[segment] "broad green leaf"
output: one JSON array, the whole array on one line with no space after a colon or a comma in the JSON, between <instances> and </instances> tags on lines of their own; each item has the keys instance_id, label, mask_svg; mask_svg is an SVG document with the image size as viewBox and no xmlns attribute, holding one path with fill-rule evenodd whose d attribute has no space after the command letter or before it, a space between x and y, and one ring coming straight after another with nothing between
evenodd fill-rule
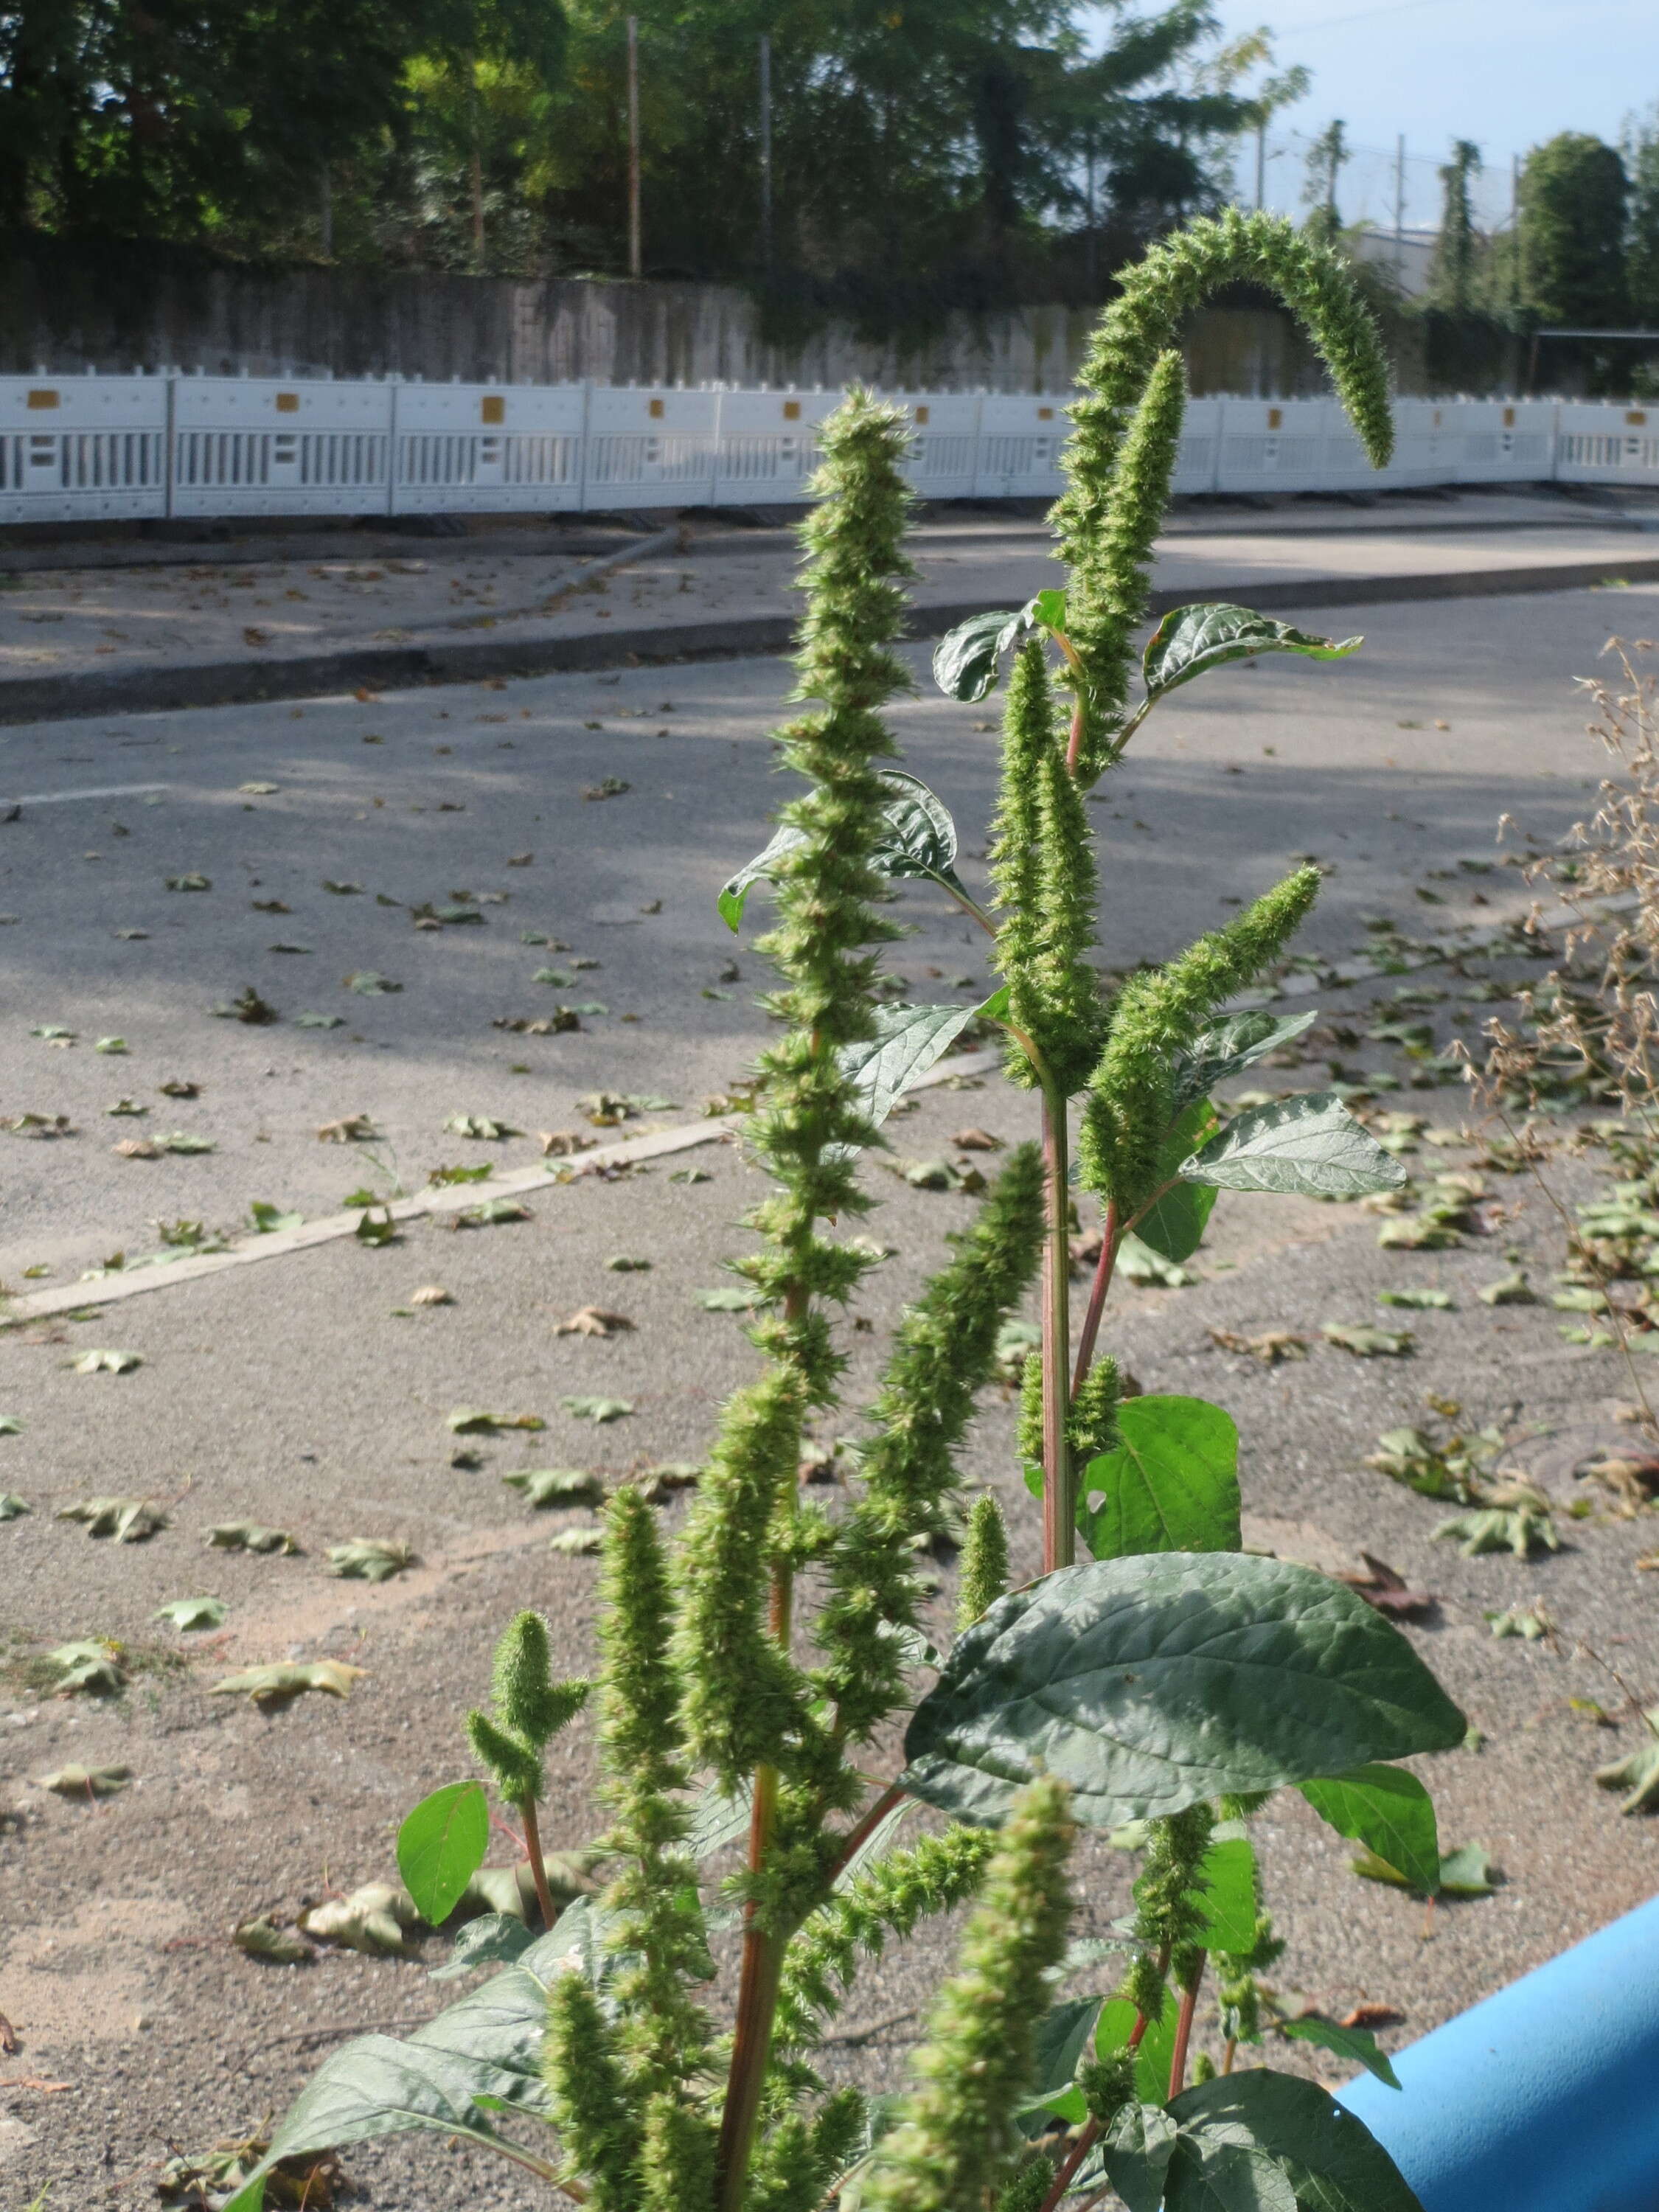
<instances>
[{"instance_id":1,"label":"broad green leaf","mask_svg":"<svg viewBox=\"0 0 1659 2212\"><path fill-rule=\"evenodd\" d=\"M1165 2212L1179 2205L1180 2212L1297 2212L1298 2199L1291 2182L1280 2164L1264 2151L1249 2144L1224 2142L1207 2146L1195 2165L1173 2160Z\"/></svg>"},{"instance_id":2,"label":"broad green leaf","mask_svg":"<svg viewBox=\"0 0 1659 2212\"><path fill-rule=\"evenodd\" d=\"M1053 2006L1037 2024L1033 2039L1031 2093L1026 2102L1029 2106L1046 2106L1072 2087L1081 2059L1091 2049L1102 2002L1098 1996L1063 2001Z\"/></svg>"},{"instance_id":3,"label":"broad green leaf","mask_svg":"<svg viewBox=\"0 0 1659 2212\"><path fill-rule=\"evenodd\" d=\"M17 1518L32 1510L26 1500L15 1493L0 1492L0 1523Z\"/></svg>"},{"instance_id":4,"label":"broad green leaf","mask_svg":"<svg viewBox=\"0 0 1659 2212\"><path fill-rule=\"evenodd\" d=\"M1078 1820L1103 1829L1180 1810L1206 1797L1266 1790L1462 1742L1468 1723L1407 1640L1351 1589L1312 1570L1275 1559L1229 1553L1165 1553L1063 1568L1002 1597L957 1640L937 1683L915 1711L906 1736L908 1792L974 1825L1000 1825L1021 1787L1045 1771L1068 1783Z\"/></svg>"},{"instance_id":5,"label":"broad green leaf","mask_svg":"<svg viewBox=\"0 0 1659 2212\"><path fill-rule=\"evenodd\" d=\"M437 2015L408 2038L410 2047L437 2051L456 2061L476 2067L486 2076L477 2094L499 2099L503 2105L541 2113L547 2110L547 2094L541 2072L541 2051L547 2024L547 1984L551 1973L533 1971L538 1959L545 1959L538 1941L508 1966Z\"/></svg>"},{"instance_id":6,"label":"broad green leaf","mask_svg":"<svg viewBox=\"0 0 1659 2212\"><path fill-rule=\"evenodd\" d=\"M1205 2167L1224 2154L1254 2154L1279 2169L1299 2212L1421 2212L1421 2207L1388 2154L1358 2120L1316 2083L1267 2069L1253 2069L1210 2081L1182 2092L1169 2107L1181 2130L1170 2171L1166 2212L1215 2212L1218 2205L1243 2207L1249 2197L1216 2196L1205 2179Z\"/></svg>"},{"instance_id":7,"label":"broad green leaf","mask_svg":"<svg viewBox=\"0 0 1659 2212\"><path fill-rule=\"evenodd\" d=\"M453 1979L488 1965L508 1964L518 1958L536 1939L524 1920L503 1913L485 1913L463 1925L458 1932L451 1954L444 1964L431 1970L429 1978Z\"/></svg>"},{"instance_id":8,"label":"broad green leaf","mask_svg":"<svg viewBox=\"0 0 1659 2212\"><path fill-rule=\"evenodd\" d=\"M1389 2058L1368 2029L1345 2027L1314 2015L1279 2022L1279 2033L1292 2039L1306 2042L1362 2066L1394 2089L1402 2087Z\"/></svg>"},{"instance_id":9,"label":"broad green leaf","mask_svg":"<svg viewBox=\"0 0 1659 2212\"><path fill-rule=\"evenodd\" d=\"M328 1548L326 1571L335 1577L365 1580L377 1584L396 1576L413 1564L415 1556L408 1546L392 1540L358 1538Z\"/></svg>"},{"instance_id":10,"label":"broad green leaf","mask_svg":"<svg viewBox=\"0 0 1659 2212\"><path fill-rule=\"evenodd\" d=\"M1172 610L1158 624L1143 654L1143 672L1148 696L1156 699L1213 667L1265 653L1285 652L1325 662L1348 656L1364 641L1358 635L1338 641L1314 635L1234 604L1197 604Z\"/></svg>"},{"instance_id":11,"label":"broad green leaf","mask_svg":"<svg viewBox=\"0 0 1659 2212\"><path fill-rule=\"evenodd\" d=\"M264 2176L284 2157L412 2130L430 2131L499 2149L500 2141L477 2101L495 2071L428 2047L421 2049L380 2034L356 2039L327 2057L280 2123L259 2165L225 2208L225 2212L262 2212Z\"/></svg>"},{"instance_id":12,"label":"broad green leaf","mask_svg":"<svg viewBox=\"0 0 1659 2212\"><path fill-rule=\"evenodd\" d=\"M1241 1113L1195 1155L1182 1163L1180 1173L1189 1181L1241 1190L1349 1199L1402 1186L1407 1178L1404 1166L1383 1150L1331 1092L1310 1094Z\"/></svg>"},{"instance_id":13,"label":"broad green leaf","mask_svg":"<svg viewBox=\"0 0 1659 2212\"><path fill-rule=\"evenodd\" d=\"M1316 1814L1342 1836L1359 1844L1397 1871L1410 1887L1431 1895L1439 1884L1440 1853L1435 1811L1428 1791L1413 1773L1395 1766L1374 1763L1346 1774L1304 1782L1300 1791Z\"/></svg>"},{"instance_id":14,"label":"broad green leaf","mask_svg":"<svg viewBox=\"0 0 1659 2212\"><path fill-rule=\"evenodd\" d=\"M1255 1850L1247 1837L1229 1835L1212 1842L1200 1867L1197 1886L1205 1923L1195 1940L1206 1951L1236 1954L1249 1953L1255 1947L1258 1907Z\"/></svg>"},{"instance_id":15,"label":"broad green leaf","mask_svg":"<svg viewBox=\"0 0 1659 2212\"><path fill-rule=\"evenodd\" d=\"M1222 1408L1200 1400L1174 1395L1148 1395L1124 1401L1118 1409L1119 1444L1090 1462L1079 1478L1078 1524L1097 1560L1142 1553L1237 1552L1240 1545L1240 1501L1237 1475L1237 1429Z\"/></svg>"},{"instance_id":16,"label":"broad green leaf","mask_svg":"<svg viewBox=\"0 0 1659 2212\"><path fill-rule=\"evenodd\" d=\"M1158 2212L1164 2200L1166 2177L1176 2140L1176 2124L1160 2103L1135 2103L1124 2106L1101 2136L1102 2154L1106 2177L1127 2212Z\"/></svg>"},{"instance_id":17,"label":"broad green leaf","mask_svg":"<svg viewBox=\"0 0 1659 2212\"><path fill-rule=\"evenodd\" d=\"M1318 1018L1316 1010L1283 1018L1259 1012L1231 1016L1205 1029L1177 1060L1176 1093L1178 1103L1185 1104L1208 1093L1273 1050L1304 1032Z\"/></svg>"},{"instance_id":18,"label":"broad green leaf","mask_svg":"<svg viewBox=\"0 0 1659 2212\"><path fill-rule=\"evenodd\" d=\"M1165 2004L1161 2018L1147 2028L1135 2053L1134 2086L1137 2095L1146 2103L1161 2103L1167 2095L1176 2027L1177 2006L1172 1999ZM1096 2056L1103 2060L1126 2047L1139 2016L1135 2005L1124 1998L1112 1998L1103 2006L1096 2035Z\"/></svg>"},{"instance_id":19,"label":"broad green leaf","mask_svg":"<svg viewBox=\"0 0 1659 2212\"><path fill-rule=\"evenodd\" d=\"M736 1796L729 1796L712 1782L707 1785L691 1809L692 1825L684 1846L690 1857L700 1863L748 1832L752 1817L752 1792L747 1783Z\"/></svg>"},{"instance_id":20,"label":"broad green leaf","mask_svg":"<svg viewBox=\"0 0 1659 2212\"><path fill-rule=\"evenodd\" d=\"M1134 1232L1144 1244L1172 1263L1182 1262L1198 1249L1217 1196L1214 1188L1180 1180L1183 1161L1208 1140L1217 1126L1216 1113L1207 1097L1201 1095L1187 1103L1168 1133L1160 1150L1155 1173L1157 1185L1170 1185L1134 1224Z\"/></svg>"},{"instance_id":21,"label":"broad green leaf","mask_svg":"<svg viewBox=\"0 0 1659 2212\"><path fill-rule=\"evenodd\" d=\"M896 878L918 878L938 880L957 891L963 889L953 870L958 848L957 832L949 809L927 785L902 770L883 770L880 781L890 796L883 809L884 829L870 857L878 872Z\"/></svg>"},{"instance_id":22,"label":"broad green leaf","mask_svg":"<svg viewBox=\"0 0 1659 2212\"><path fill-rule=\"evenodd\" d=\"M1035 624L1055 632L1064 633L1066 623L1066 596L1064 589L1051 587L1041 591L1031 599L1022 611L1022 617Z\"/></svg>"},{"instance_id":23,"label":"broad green leaf","mask_svg":"<svg viewBox=\"0 0 1659 2212\"><path fill-rule=\"evenodd\" d=\"M866 1114L872 1127L878 1127L889 1117L900 1097L944 1055L970 1022L987 1014L992 1000L979 1006L887 1006L875 1010L875 1034L871 1039L844 1048L838 1056L842 1072L858 1086Z\"/></svg>"},{"instance_id":24,"label":"broad green leaf","mask_svg":"<svg viewBox=\"0 0 1659 2212\"><path fill-rule=\"evenodd\" d=\"M399 1871L420 1914L434 1927L441 1924L455 1907L489 1849L490 1832L488 1802L482 1784L471 1779L442 1787L417 1803L399 1827L396 1849Z\"/></svg>"},{"instance_id":25,"label":"broad green leaf","mask_svg":"<svg viewBox=\"0 0 1659 2212\"><path fill-rule=\"evenodd\" d=\"M932 665L935 683L944 694L963 703L976 702L987 697L996 684L1000 661L1010 633L1021 623L1018 612L1000 610L973 616L950 632L935 647Z\"/></svg>"}]
</instances>

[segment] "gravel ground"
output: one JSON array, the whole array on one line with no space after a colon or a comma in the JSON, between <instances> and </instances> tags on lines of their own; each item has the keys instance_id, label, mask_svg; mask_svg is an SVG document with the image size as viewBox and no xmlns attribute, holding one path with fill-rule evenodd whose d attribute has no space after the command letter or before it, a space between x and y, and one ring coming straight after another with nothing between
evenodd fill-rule
<instances>
[{"instance_id":1,"label":"gravel ground","mask_svg":"<svg viewBox=\"0 0 1659 2212\"><path fill-rule=\"evenodd\" d=\"M146 2202L167 2144L199 2146L280 2109L334 2038L423 2019L456 1992L426 1979L441 1942L404 1961L329 1953L307 1969L263 1968L229 1947L234 1923L386 1875L401 1812L465 1765L459 1729L511 1609L542 1606L573 1668L592 1654L595 1563L546 1550L563 1516L532 1513L501 1475L527 1466L635 1467L702 1454L722 1398L755 1364L738 1322L701 1309L761 1180L732 1144L538 1194L529 1219L462 1233L422 1221L380 1250L343 1242L13 1333L2 1349L0 1481L34 1509L0 1531L10 1674L0 1691L0 2005L21 2047L0 2063L0 2198L87 2210ZM685 1110L741 1073L762 1035L754 954L723 933L711 895L775 803L763 745L784 672L764 662L419 696L11 732L43 790L131 779L129 740L167 792L29 811L0 832L10 1064L5 1110L67 1114L81 1135L9 1150L0 1271L14 1290L61 1282L180 1214L231 1227L255 1197L321 1212L371 1170L362 1147L317 1144L317 1122L365 1111L412 1189L441 1162L533 1159L530 1139L483 1145L441 1131L454 1109L562 1127L586 1090L659 1090ZM1436 1910L1350 1876L1340 1843L1295 1803L1274 1804L1258 1826L1271 1899L1291 1944L1277 1985L1336 2014L1361 2001L1398 2011L1384 2044L1408 2039L1653 1892L1659 1844L1590 1780L1635 1735L1595 1725L1570 1700L1620 1701L1586 1644L1650 1698L1659 1686L1649 1519L1617 1520L1577 1471L1595 1447L1629 1437L1617 1361L1566 1345L1547 1306L1489 1309L1474 1293L1520 1261L1543 1287L1558 1260L1553 1220L1528 1182L1489 1176L1480 1234L1442 1254L1382 1250L1363 1209L1225 1198L1188 1289L1131 1291L1113 1306L1109 1340L1143 1386L1212 1397L1238 1420L1250 1541L1330 1566L1372 1552L1439 1601L1412 1633L1486 1740L1431 1764L1444 1841L1485 1843L1504 1874L1494 1897ZM1327 955L1353 951L1366 914L1391 911L1419 939L1516 911L1523 898L1509 873L1471 874L1504 806L1546 836L1580 812L1595 769L1569 689L1612 625L1650 629L1650 592L1377 610L1364 654L1334 672L1273 667L1193 688L1100 807L1111 962L1160 955L1307 849L1338 864L1309 942ZM1442 1510L1362 1465L1377 1437L1439 1397L1510 1427L1513 1453L1563 1509L1559 1555L1465 1560L1430 1537ZM846 1398L867 1397L884 1326L973 1206L870 1166L889 1262L872 1279ZM530 2206L536 2189L426 2142L349 2154L364 2202L398 2212ZM872 2085L894 2081L945 1946L937 1930L860 1984L839 2063ZM992 746L967 711L919 701L899 716L910 765L948 794L975 853L992 795ZM957 1158L956 1133L1029 1133L1030 1103L994 1079L922 1095L890 1132L897 1156ZM1523 969L1489 960L1330 994L1327 1018L1350 1024L1426 983L1438 1038L1471 1034L1489 1009L1470 989ZM367 1670L344 1703L313 1696L272 1717L206 1691L234 1667L288 1657L342 1657ZM118 1701L42 1698L27 1686L29 1655L91 1634L128 1644L134 1681ZM929 993L986 973L954 922L914 898L891 964ZM1012 1407L992 1393L967 1462L1014 1516L1017 1568L1036 1562L1036 1519L1011 1482ZM152 1498L168 1524L143 1545L90 1541L55 1510L89 1494ZM327 1577L325 1548L360 1534L407 1542L418 1563L379 1588ZM456 1468L445 1413L462 1403L544 1418L546 1433L478 1442L479 1467ZM592 1832L580 1733L555 1759L546 1827L560 1844ZM615 1010L565 1036L520 1039L489 1024L591 990ZM203 1550L205 1527L245 1517L293 1530L301 1557L249 1559ZM1085 1923L1102 1929L1123 1905L1132 1863L1098 1844L1079 1870ZM68 1762L131 1766L131 1784L100 1807L62 1801L35 1784ZM1359 1360L1318 1339L1324 1320L1410 1328L1413 1358ZM409 904L465 889L511 891L482 923L411 932ZM1267 1084L1317 1085L1331 1058L1412 1076L1387 1048L1322 1040ZM603 961L566 991L531 985L530 927ZM1554 1644L1493 1640L1483 1614L1540 1596L1560 1626ZM1309 1355L1271 1370L1218 1348L1212 1330L1302 1334ZM218 1150L145 1162L108 1152L120 1134L198 1127ZM182 1638L152 1618L163 1601L205 1591L230 1608L216 1635ZM252 1029L204 1012L252 980L284 1021ZM635 1326L605 1341L554 1331L583 1304L619 1308ZM1443 1287L1455 1310L1401 1314L1376 1304L1384 1286ZM621 1397L634 1411L599 1429L560 1409L562 1396ZM1455 1126L1459 1091L1407 1089L1394 1102ZM142 1355L128 1375L70 1372L88 1344ZM390 997L341 993L339 975L374 967L406 985ZM1407 1163L1420 1176L1468 1157L1427 1143ZM295 1030L302 1006L345 1012L341 1030ZM635 788L601 805L576 794L606 773ZM118 1091L150 1104L147 1117L102 1119ZM162 878L196 870L212 892L167 893ZM455 1303L410 1310L410 1293L435 1282ZM201 1083L196 1100L156 1096L174 1074ZM67 1050L27 1032L54 1024L78 1032ZM290 930L310 957L263 951Z\"/></svg>"}]
</instances>

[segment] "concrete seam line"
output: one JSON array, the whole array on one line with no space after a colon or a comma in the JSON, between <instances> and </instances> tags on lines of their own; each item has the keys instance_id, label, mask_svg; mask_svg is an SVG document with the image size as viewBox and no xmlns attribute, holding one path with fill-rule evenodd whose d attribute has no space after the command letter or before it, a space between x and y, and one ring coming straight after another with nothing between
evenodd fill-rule
<instances>
[{"instance_id":1,"label":"concrete seam line","mask_svg":"<svg viewBox=\"0 0 1659 2212\"><path fill-rule=\"evenodd\" d=\"M0 725L71 719L118 711L130 714L345 694L359 687L376 690L588 672L627 665L667 665L704 659L757 657L784 652L794 642L797 623L793 616L762 616L516 643L507 640L362 647L281 662L219 662L179 668L147 668L58 678L15 678L0 681ZM1148 611L1155 618L1184 604L1243 599L1261 609L1357 606L1465 597L1514 596L1589 588L1615 580L1659 581L1659 556L1623 560L1611 555L1593 562L1382 577L1334 577L1213 583L1198 591L1154 590ZM913 641L924 642L1000 603L979 601L911 609Z\"/></svg>"},{"instance_id":2,"label":"concrete seam line","mask_svg":"<svg viewBox=\"0 0 1659 2212\"><path fill-rule=\"evenodd\" d=\"M397 1222L462 1212L492 1198L562 1188L594 1170L688 1151L738 1134L749 1116L731 1115L657 1130L574 1156L568 1171L545 1162L512 1171L484 1185L443 1186L374 1206L317 1218L295 1228L250 1237L228 1249L16 1297L0 1310L0 1329L82 1308L107 1305L149 1291L353 1237L364 1212L386 1211ZM1000 1047L951 1056L908 1086L912 1091L935 1087L958 1076L990 1073L1002 1063Z\"/></svg>"}]
</instances>

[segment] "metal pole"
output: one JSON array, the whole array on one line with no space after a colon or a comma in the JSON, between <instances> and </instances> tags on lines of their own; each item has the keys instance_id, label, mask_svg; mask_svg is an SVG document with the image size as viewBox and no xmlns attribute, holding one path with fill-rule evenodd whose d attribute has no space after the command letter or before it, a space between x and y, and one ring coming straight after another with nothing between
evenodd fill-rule
<instances>
[{"instance_id":1,"label":"metal pole","mask_svg":"<svg viewBox=\"0 0 1659 2212\"><path fill-rule=\"evenodd\" d=\"M627 95L629 144L629 273L634 280L641 277L640 125L638 88L638 18L630 15L627 19Z\"/></svg>"},{"instance_id":2,"label":"metal pole","mask_svg":"<svg viewBox=\"0 0 1659 2212\"><path fill-rule=\"evenodd\" d=\"M1256 131L1255 179L1255 203L1256 211L1261 212L1265 205L1266 125L1265 119L1258 124Z\"/></svg>"},{"instance_id":3,"label":"metal pole","mask_svg":"<svg viewBox=\"0 0 1659 2212\"><path fill-rule=\"evenodd\" d=\"M1395 264L1397 277L1403 278L1404 255L1403 251L1406 159L1406 136L1401 132L1397 138L1395 225Z\"/></svg>"},{"instance_id":4,"label":"metal pole","mask_svg":"<svg viewBox=\"0 0 1659 2212\"><path fill-rule=\"evenodd\" d=\"M769 36L762 34L759 44L761 234L761 255L763 271L769 276L772 265L773 191L771 89L771 50Z\"/></svg>"}]
</instances>

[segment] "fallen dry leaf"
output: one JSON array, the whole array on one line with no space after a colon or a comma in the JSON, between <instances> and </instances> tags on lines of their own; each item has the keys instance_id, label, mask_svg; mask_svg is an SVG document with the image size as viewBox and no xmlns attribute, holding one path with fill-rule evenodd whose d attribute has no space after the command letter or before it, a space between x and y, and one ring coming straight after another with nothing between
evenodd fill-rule
<instances>
[{"instance_id":1,"label":"fallen dry leaf","mask_svg":"<svg viewBox=\"0 0 1659 2212\"><path fill-rule=\"evenodd\" d=\"M1401 2023L1408 2017L1404 2012L1384 2002L1362 2002L1351 2009L1337 2024L1346 2028L1370 2028Z\"/></svg>"},{"instance_id":2,"label":"fallen dry leaf","mask_svg":"<svg viewBox=\"0 0 1659 2212\"><path fill-rule=\"evenodd\" d=\"M283 1663L246 1668L212 1685L209 1695L244 1694L263 1707L285 1704L303 1692L314 1690L342 1698L347 1698L356 1680L366 1674L363 1668L337 1661L321 1661L305 1663Z\"/></svg>"},{"instance_id":3,"label":"fallen dry leaf","mask_svg":"<svg viewBox=\"0 0 1659 2212\"><path fill-rule=\"evenodd\" d=\"M446 1288L437 1285L428 1285L417 1289L410 1297L410 1305L420 1307L431 1307L454 1304L453 1297Z\"/></svg>"},{"instance_id":4,"label":"fallen dry leaf","mask_svg":"<svg viewBox=\"0 0 1659 2212\"><path fill-rule=\"evenodd\" d=\"M1220 1349L1237 1354L1249 1357L1270 1368L1284 1361L1304 1358L1308 1349L1308 1340L1286 1331L1267 1331L1253 1336L1224 1329L1212 1328L1207 1333Z\"/></svg>"},{"instance_id":5,"label":"fallen dry leaf","mask_svg":"<svg viewBox=\"0 0 1659 2212\"><path fill-rule=\"evenodd\" d=\"M115 1156L130 1159L155 1159L162 1156L161 1146L152 1140L143 1139L120 1140L111 1148Z\"/></svg>"},{"instance_id":6,"label":"fallen dry leaf","mask_svg":"<svg viewBox=\"0 0 1659 2212\"><path fill-rule=\"evenodd\" d=\"M950 1141L956 1148L965 1151L994 1152L1001 1149L1002 1140L981 1127L970 1127L954 1133Z\"/></svg>"},{"instance_id":7,"label":"fallen dry leaf","mask_svg":"<svg viewBox=\"0 0 1659 2212\"><path fill-rule=\"evenodd\" d=\"M635 1326L631 1319L616 1311L594 1306L588 1306L580 1310L567 1320L556 1325L553 1334L577 1334L587 1336L606 1338L620 1332L632 1330Z\"/></svg>"},{"instance_id":8,"label":"fallen dry leaf","mask_svg":"<svg viewBox=\"0 0 1659 2212\"><path fill-rule=\"evenodd\" d=\"M1389 1614L1414 1619L1432 1609L1437 1601L1431 1594L1411 1590L1405 1578L1386 1563L1362 1549L1363 1573L1346 1573L1336 1577L1354 1589L1377 1611Z\"/></svg>"},{"instance_id":9,"label":"fallen dry leaf","mask_svg":"<svg viewBox=\"0 0 1659 2212\"><path fill-rule=\"evenodd\" d=\"M365 1113L347 1115L338 1120L317 1126L316 1134L319 1141L343 1144L365 1139L374 1135L373 1119Z\"/></svg>"},{"instance_id":10,"label":"fallen dry leaf","mask_svg":"<svg viewBox=\"0 0 1659 2212\"><path fill-rule=\"evenodd\" d=\"M537 1132L544 1157L568 1157L595 1147L598 1140L580 1133L562 1130Z\"/></svg>"}]
</instances>

